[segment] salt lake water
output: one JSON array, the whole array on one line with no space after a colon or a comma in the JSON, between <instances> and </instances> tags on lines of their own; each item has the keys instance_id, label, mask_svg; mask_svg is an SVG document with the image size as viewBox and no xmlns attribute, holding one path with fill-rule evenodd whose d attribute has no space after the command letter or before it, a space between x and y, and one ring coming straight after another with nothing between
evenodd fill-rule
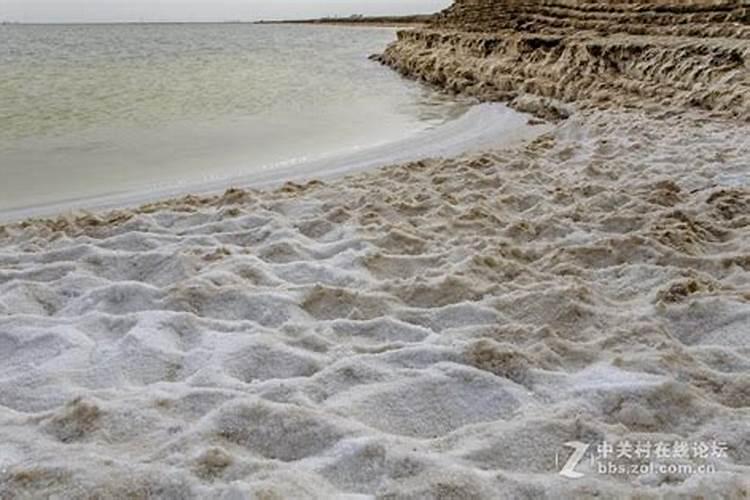
<instances>
[{"instance_id":1,"label":"salt lake water","mask_svg":"<svg viewBox=\"0 0 750 500\"><path fill-rule=\"evenodd\" d=\"M368 59L368 55L382 51L395 37L395 30L382 28L233 24L130 24L122 25L0 25L0 212L131 193L178 187L195 188L228 179L363 150L405 140L462 118L470 106L409 80Z\"/></svg>"}]
</instances>

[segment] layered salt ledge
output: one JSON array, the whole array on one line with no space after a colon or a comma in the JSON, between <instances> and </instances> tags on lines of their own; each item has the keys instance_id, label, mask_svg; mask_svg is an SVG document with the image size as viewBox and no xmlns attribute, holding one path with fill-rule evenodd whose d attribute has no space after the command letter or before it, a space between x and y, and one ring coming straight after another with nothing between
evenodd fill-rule
<instances>
[{"instance_id":1,"label":"layered salt ledge","mask_svg":"<svg viewBox=\"0 0 750 500\"><path fill-rule=\"evenodd\" d=\"M328 183L290 184L274 192L232 190L223 196L182 198L118 212L8 225L0 230L0 495L24 496L331 498L375 495L386 498L622 497L636 491L648 498L667 494L738 498L747 493L750 470L750 341L750 191L746 185L724 185L727 176L747 173L749 126L707 119L702 114L652 116L640 111L579 113L533 143L455 159L414 162ZM602 476L581 465L585 477L575 482L559 476L555 457L568 442L624 441L726 441L729 457L711 460L718 472L704 475Z\"/></svg>"},{"instance_id":2,"label":"layered salt ledge","mask_svg":"<svg viewBox=\"0 0 750 500\"><path fill-rule=\"evenodd\" d=\"M398 39L377 59L407 75L427 81L452 91L474 95L490 100L509 101L516 108L535 112L546 117L568 116L559 107L559 102L574 102L580 107L610 108L614 106L675 108L695 107L746 121L750 120L750 8L741 0L697 0L688 2L672 0L635 1L563 0L458 0L427 29L400 31Z\"/></svg>"}]
</instances>

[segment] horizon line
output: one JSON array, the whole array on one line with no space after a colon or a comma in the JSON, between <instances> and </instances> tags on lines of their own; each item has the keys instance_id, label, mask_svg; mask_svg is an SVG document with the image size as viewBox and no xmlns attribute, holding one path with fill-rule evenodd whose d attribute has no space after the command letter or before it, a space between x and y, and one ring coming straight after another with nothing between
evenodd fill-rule
<instances>
[{"instance_id":1,"label":"horizon line","mask_svg":"<svg viewBox=\"0 0 750 500\"><path fill-rule=\"evenodd\" d=\"M351 15L331 15L313 18L308 17L292 18L279 18L243 19L201 20L119 20L97 21L30 21L0 20L0 25L106 25L121 24L125 25L138 24L254 24L269 23L302 22L306 21L311 22L329 20L339 20L344 21L357 19L364 20L375 18L405 18L417 16L428 16L436 14L432 13L392 14L371 15L359 16L355 14Z\"/></svg>"}]
</instances>

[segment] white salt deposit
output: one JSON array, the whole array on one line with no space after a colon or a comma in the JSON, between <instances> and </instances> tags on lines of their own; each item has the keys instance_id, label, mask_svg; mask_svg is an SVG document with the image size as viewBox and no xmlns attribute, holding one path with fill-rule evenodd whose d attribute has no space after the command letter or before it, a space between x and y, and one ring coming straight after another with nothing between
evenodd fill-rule
<instances>
[{"instance_id":1,"label":"white salt deposit","mask_svg":"<svg viewBox=\"0 0 750 500\"><path fill-rule=\"evenodd\" d=\"M0 497L67 498L625 498L637 492L645 497L743 498L750 489L750 373L748 249L750 245L750 193L745 187L724 188L713 181L726 168L747 167L749 127L686 116L654 119L643 113L591 112L529 143L457 159L414 162L325 184L289 185L275 192L230 191L223 196L183 198L117 212L15 224L0 228ZM728 443L728 456L713 461L718 472L701 475L652 474L634 477L600 475L585 462L577 468L585 477L574 481L557 474L570 453L567 442L596 443L605 440L718 440ZM712 161L720 148L723 162Z\"/></svg>"}]
</instances>

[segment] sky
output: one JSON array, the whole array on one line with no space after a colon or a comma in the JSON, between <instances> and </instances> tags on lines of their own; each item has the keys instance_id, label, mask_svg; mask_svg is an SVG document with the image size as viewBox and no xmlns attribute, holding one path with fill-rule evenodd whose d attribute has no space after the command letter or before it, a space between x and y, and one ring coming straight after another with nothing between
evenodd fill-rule
<instances>
[{"instance_id":1,"label":"sky","mask_svg":"<svg viewBox=\"0 0 750 500\"><path fill-rule=\"evenodd\" d=\"M452 0L377 0L373 1L359 0L0 0L0 21L29 22L121 22L154 21L218 21L235 20L252 21L264 19L285 19L333 16L346 16L354 14L375 15L427 13L436 12L451 4Z\"/></svg>"}]
</instances>

